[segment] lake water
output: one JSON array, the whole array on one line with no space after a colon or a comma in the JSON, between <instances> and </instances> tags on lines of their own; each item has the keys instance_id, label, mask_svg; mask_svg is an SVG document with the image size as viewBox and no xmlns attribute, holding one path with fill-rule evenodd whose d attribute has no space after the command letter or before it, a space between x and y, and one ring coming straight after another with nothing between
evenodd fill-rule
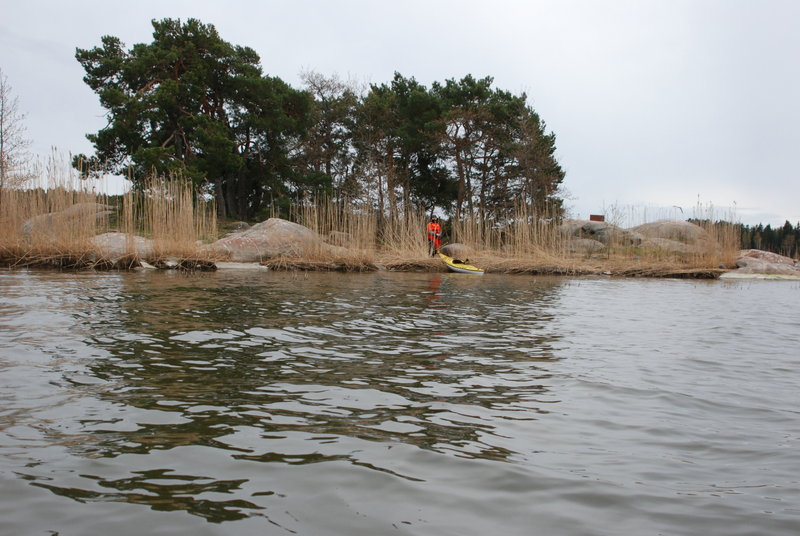
<instances>
[{"instance_id":1,"label":"lake water","mask_svg":"<svg viewBox=\"0 0 800 536\"><path fill-rule=\"evenodd\" d=\"M4 535L481 535L797 535L800 528L800 282L579 279L521 276L386 273L344 274L250 272L184 273L68 273L11 271L0 274L0 534Z\"/></svg>"}]
</instances>

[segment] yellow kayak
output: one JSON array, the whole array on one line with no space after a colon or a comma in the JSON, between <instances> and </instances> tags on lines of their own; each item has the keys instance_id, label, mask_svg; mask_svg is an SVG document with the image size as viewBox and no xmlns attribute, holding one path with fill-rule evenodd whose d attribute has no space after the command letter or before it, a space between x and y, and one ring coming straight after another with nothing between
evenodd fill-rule
<instances>
[{"instance_id":1,"label":"yellow kayak","mask_svg":"<svg viewBox=\"0 0 800 536\"><path fill-rule=\"evenodd\" d=\"M468 263L448 256L440 252L437 254L452 272L476 275L484 275L484 270L476 267Z\"/></svg>"}]
</instances>

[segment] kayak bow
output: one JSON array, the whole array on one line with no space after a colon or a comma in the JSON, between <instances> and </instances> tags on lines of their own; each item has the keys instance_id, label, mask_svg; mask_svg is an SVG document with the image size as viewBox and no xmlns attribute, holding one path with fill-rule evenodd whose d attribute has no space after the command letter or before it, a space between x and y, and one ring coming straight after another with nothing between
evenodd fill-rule
<instances>
[{"instance_id":1,"label":"kayak bow","mask_svg":"<svg viewBox=\"0 0 800 536\"><path fill-rule=\"evenodd\" d=\"M458 273L477 275L484 275L484 270L462 261L448 256L440 252L438 254L446 266L452 271Z\"/></svg>"}]
</instances>

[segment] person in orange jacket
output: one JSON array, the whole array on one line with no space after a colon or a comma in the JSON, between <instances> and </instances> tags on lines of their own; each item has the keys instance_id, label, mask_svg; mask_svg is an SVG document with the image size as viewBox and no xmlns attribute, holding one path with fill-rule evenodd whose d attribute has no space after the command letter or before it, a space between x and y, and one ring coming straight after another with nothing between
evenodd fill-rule
<instances>
[{"instance_id":1,"label":"person in orange jacket","mask_svg":"<svg viewBox=\"0 0 800 536\"><path fill-rule=\"evenodd\" d=\"M438 251L441 244L442 229L437 216L432 216L427 226L427 238L431 255L431 256L435 256Z\"/></svg>"}]
</instances>

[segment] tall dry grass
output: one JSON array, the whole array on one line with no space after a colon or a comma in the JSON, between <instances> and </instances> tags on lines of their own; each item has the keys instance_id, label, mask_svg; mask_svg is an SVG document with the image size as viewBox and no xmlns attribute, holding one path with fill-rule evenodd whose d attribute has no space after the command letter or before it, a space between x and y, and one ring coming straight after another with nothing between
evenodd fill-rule
<instances>
[{"instance_id":1,"label":"tall dry grass","mask_svg":"<svg viewBox=\"0 0 800 536\"><path fill-rule=\"evenodd\" d=\"M575 243L558 218L552 215L535 213L525 206L520 204L510 216L501 221L488 221L468 216L461 220L448 222L443 243L459 242L473 249L472 261L493 271L504 272L589 273L610 271L617 273L649 275L711 271L722 265L732 265L739 252L739 232L735 225L717 217L713 207L696 207L691 217L708 235L696 243L670 243L670 247L636 237L630 228L648 222L648 215L664 215L649 208L642 209L613 207L604 248L594 252L576 250ZM392 222L364 205L356 203L334 207L326 202L304 204L296 215L296 221L326 236L334 233L345 236L362 251L372 252L377 261L395 268L422 268L436 264L428 255L425 227L427 219L422 212L407 213ZM735 221L734 215L726 214L727 221Z\"/></svg>"},{"instance_id":2,"label":"tall dry grass","mask_svg":"<svg viewBox=\"0 0 800 536\"><path fill-rule=\"evenodd\" d=\"M90 189L88 184L77 182L74 175L52 159L37 170L38 174L48 178L45 188L36 183L12 188L4 188L0 194L0 262L7 264L38 264L77 265L93 262L93 237L108 228L110 211L98 210L98 205L107 206L107 197Z\"/></svg>"},{"instance_id":3,"label":"tall dry grass","mask_svg":"<svg viewBox=\"0 0 800 536\"><path fill-rule=\"evenodd\" d=\"M402 211L392 218L375 209L369 201L351 199L343 202L333 202L329 198L297 204L290 215L292 220L318 233L325 241L327 245L310 258L323 270L336 264L336 269L348 270L374 269L375 263L397 270L429 270L441 265L429 255L425 229L428 220L422 211ZM331 251L328 245L339 246L349 249ZM292 262L288 267L305 267L304 263ZM272 263L268 266L283 267L280 263Z\"/></svg>"},{"instance_id":4,"label":"tall dry grass","mask_svg":"<svg viewBox=\"0 0 800 536\"><path fill-rule=\"evenodd\" d=\"M681 250L659 247L651 241L646 240L642 246L627 244L621 240L611 243L609 248L611 255L624 259L636 261L640 264L656 265L678 269L692 267L699 269L715 269L721 266L733 266L741 247L740 231L736 224L737 218L735 212L730 209L721 211L712 204L699 204L685 209L678 207L661 208L657 207L613 206L609 209L611 223L619 228L636 230L639 225L664 221L689 221L699 227L706 233L698 235L698 240L692 240L684 236L673 237L674 241L684 243L685 247Z\"/></svg>"},{"instance_id":5,"label":"tall dry grass","mask_svg":"<svg viewBox=\"0 0 800 536\"><path fill-rule=\"evenodd\" d=\"M149 179L141 188L114 198L98 191L95 186L79 179L69 166L51 162L41 170L46 186L24 189L4 189L0 195L0 263L22 265L90 266L103 261L103 253L92 240L96 235L111 231L125 233L127 257L143 257L134 237L147 237L152 243L147 260L175 257L192 260L210 260L201 245L217 239L216 207L192 189L189 183L174 177ZM625 232L612 232L601 251L578 251L555 215L536 213L521 204L504 220L482 220L474 216L445 223L444 243L460 242L475 251L472 262L498 272L583 273L605 271L642 274L714 269L720 265L732 265L739 251L739 230L734 223L736 214L717 215L713 206L695 206L689 216L707 232L708 239L676 251L633 242ZM318 233L326 240L304 260L321 269L334 266L353 270L376 262L399 269L428 269L441 266L429 256L425 228L428 218L422 211L406 211L390 219L362 200L351 200L341 203L323 200L296 204L290 218ZM622 231L664 215L651 208L609 207L607 220Z\"/></svg>"},{"instance_id":6,"label":"tall dry grass","mask_svg":"<svg viewBox=\"0 0 800 536\"><path fill-rule=\"evenodd\" d=\"M11 190L4 192L2 213L0 215L0 260L8 263L19 261L28 264L53 260L60 258L67 262L72 259L76 262L91 255L93 237L107 226L103 220L108 216L103 213L98 217L94 206L98 201L95 195L88 195L84 192L73 192L62 190L26 192ZM56 213L65 215L59 218Z\"/></svg>"},{"instance_id":7,"label":"tall dry grass","mask_svg":"<svg viewBox=\"0 0 800 536\"><path fill-rule=\"evenodd\" d=\"M206 202L191 189L189 183L175 179L150 179L141 191L131 191L120 197L113 197L97 191L97 185L80 179L64 162L51 158L35 181L26 188L4 188L0 194L0 264L23 266L40 265L78 268L109 265L108 254L93 241L96 236L108 232L126 233L126 256L134 260L143 257L136 248L135 235L152 239L152 246L147 253L148 260L170 257L200 261L204 256L200 242L216 238L216 218L213 203Z\"/></svg>"},{"instance_id":8,"label":"tall dry grass","mask_svg":"<svg viewBox=\"0 0 800 536\"><path fill-rule=\"evenodd\" d=\"M177 257L183 259L205 259L201 244L217 240L217 222L214 202L206 200L193 191L189 183L178 178L166 178L153 176L146 180L141 189L128 191L122 198L120 231L131 237L138 235L152 239L154 258ZM134 246L129 240L129 248Z\"/></svg>"},{"instance_id":9,"label":"tall dry grass","mask_svg":"<svg viewBox=\"0 0 800 536\"><path fill-rule=\"evenodd\" d=\"M517 204L512 213L501 220L483 220L470 214L461 221L451 222L451 241L467 245L477 250L488 250L494 255L519 257L540 256L562 256L566 250L566 240L560 229L558 215L536 212L529 205Z\"/></svg>"},{"instance_id":10,"label":"tall dry grass","mask_svg":"<svg viewBox=\"0 0 800 536\"><path fill-rule=\"evenodd\" d=\"M359 255L373 255L375 247L375 229L376 215L363 202L355 201L347 201L343 203L334 203L329 199L325 198L317 202L307 201L293 206L291 212L291 219L315 232L325 239L328 244L349 249Z\"/></svg>"},{"instance_id":11,"label":"tall dry grass","mask_svg":"<svg viewBox=\"0 0 800 536\"><path fill-rule=\"evenodd\" d=\"M417 211L402 213L396 218L392 219L373 209L368 202L357 200L348 200L342 203L335 203L328 199L323 199L318 201L303 203L295 206L291 216L294 221L318 233L330 245L348 248L350 252L341 252L333 253L349 258L359 258L365 262L372 262L379 254L385 262L388 256L399 262L403 260L418 261L427 257L427 241L424 231L427 220L423 212ZM324 257L332 253L322 253Z\"/></svg>"}]
</instances>

